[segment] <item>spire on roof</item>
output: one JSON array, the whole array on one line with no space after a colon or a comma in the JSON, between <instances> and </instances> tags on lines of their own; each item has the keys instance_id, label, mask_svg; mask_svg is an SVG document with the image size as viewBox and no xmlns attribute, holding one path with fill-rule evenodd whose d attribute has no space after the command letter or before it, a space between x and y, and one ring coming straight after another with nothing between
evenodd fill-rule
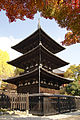
<instances>
[{"instance_id":1,"label":"spire on roof","mask_svg":"<svg viewBox=\"0 0 80 120\"><path fill-rule=\"evenodd\" d=\"M40 17L38 20L38 29L41 28L40 23Z\"/></svg>"}]
</instances>

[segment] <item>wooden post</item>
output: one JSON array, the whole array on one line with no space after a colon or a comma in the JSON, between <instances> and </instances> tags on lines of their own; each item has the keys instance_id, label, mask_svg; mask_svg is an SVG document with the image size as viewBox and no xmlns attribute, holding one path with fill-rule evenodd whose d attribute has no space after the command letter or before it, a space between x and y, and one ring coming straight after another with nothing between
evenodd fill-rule
<instances>
[{"instance_id":1,"label":"wooden post","mask_svg":"<svg viewBox=\"0 0 80 120\"><path fill-rule=\"evenodd\" d=\"M40 68L41 68L41 45L43 44L41 43L41 32L40 29L39 29L39 46L40 46L40 49L39 49L39 94L40 94L40 81L42 81L40 80L41 76L40 76ZM41 28L39 27L39 28ZM40 22L40 21L39 21ZM39 26L40 26L40 25Z\"/></svg>"},{"instance_id":2,"label":"wooden post","mask_svg":"<svg viewBox=\"0 0 80 120\"><path fill-rule=\"evenodd\" d=\"M71 111L71 99L68 97L67 101L68 99L69 108L70 113Z\"/></svg>"},{"instance_id":3,"label":"wooden post","mask_svg":"<svg viewBox=\"0 0 80 120\"><path fill-rule=\"evenodd\" d=\"M44 115L44 97L41 97L41 114Z\"/></svg>"},{"instance_id":4,"label":"wooden post","mask_svg":"<svg viewBox=\"0 0 80 120\"><path fill-rule=\"evenodd\" d=\"M21 108L22 103L21 105L22 99L22 94L19 93L19 98L20 110L21 110L22 106Z\"/></svg>"},{"instance_id":5,"label":"wooden post","mask_svg":"<svg viewBox=\"0 0 80 120\"><path fill-rule=\"evenodd\" d=\"M58 111L60 114L60 98L58 96Z\"/></svg>"},{"instance_id":6,"label":"wooden post","mask_svg":"<svg viewBox=\"0 0 80 120\"><path fill-rule=\"evenodd\" d=\"M11 94L10 98L11 96L10 100L11 98L11 110L13 110L13 96Z\"/></svg>"},{"instance_id":7,"label":"wooden post","mask_svg":"<svg viewBox=\"0 0 80 120\"><path fill-rule=\"evenodd\" d=\"M28 116L29 114L29 93L27 93L26 100L26 110Z\"/></svg>"},{"instance_id":8,"label":"wooden post","mask_svg":"<svg viewBox=\"0 0 80 120\"><path fill-rule=\"evenodd\" d=\"M40 65L39 67L39 94L40 92Z\"/></svg>"}]
</instances>

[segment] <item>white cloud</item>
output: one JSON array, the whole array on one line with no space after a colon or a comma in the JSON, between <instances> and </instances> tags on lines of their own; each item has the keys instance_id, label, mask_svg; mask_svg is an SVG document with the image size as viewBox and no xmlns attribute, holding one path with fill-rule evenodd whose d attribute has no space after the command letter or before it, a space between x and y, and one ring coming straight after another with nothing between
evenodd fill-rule
<instances>
[{"instance_id":1,"label":"white cloud","mask_svg":"<svg viewBox=\"0 0 80 120\"><path fill-rule=\"evenodd\" d=\"M0 49L4 51L7 51L10 56L10 58L11 60L16 58L17 57L21 55L21 54L16 51L12 49L11 50L11 46L12 46L19 42L20 41L22 40L20 39L16 39L11 36L9 37L0 37Z\"/></svg>"}]
</instances>

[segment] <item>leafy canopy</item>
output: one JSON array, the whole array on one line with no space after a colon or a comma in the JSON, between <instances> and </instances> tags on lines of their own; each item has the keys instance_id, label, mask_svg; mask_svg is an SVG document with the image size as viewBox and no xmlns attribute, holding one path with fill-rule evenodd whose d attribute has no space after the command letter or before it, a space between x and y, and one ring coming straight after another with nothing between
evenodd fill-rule
<instances>
[{"instance_id":1,"label":"leafy canopy","mask_svg":"<svg viewBox=\"0 0 80 120\"><path fill-rule=\"evenodd\" d=\"M5 51L0 50L0 79L6 79L4 78L12 77L14 73L14 67L13 67L6 62L9 61L9 56L7 52Z\"/></svg>"},{"instance_id":2,"label":"leafy canopy","mask_svg":"<svg viewBox=\"0 0 80 120\"><path fill-rule=\"evenodd\" d=\"M67 94L68 94L76 96L80 96L80 82L77 80L73 81L75 82L69 84L68 86L67 84L65 91L66 89Z\"/></svg>"},{"instance_id":3,"label":"leafy canopy","mask_svg":"<svg viewBox=\"0 0 80 120\"><path fill-rule=\"evenodd\" d=\"M76 66L77 65L72 65L71 67L70 65L70 69L69 67L65 73L65 77L71 78L75 79L73 80L75 81L69 84L64 88L63 89L67 94L74 95L78 95L79 97L80 93L80 65Z\"/></svg>"},{"instance_id":4,"label":"leafy canopy","mask_svg":"<svg viewBox=\"0 0 80 120\"><path fill-rule=\"evenodd\" d=\"M63 43L61 44L68 46L76 43L80 43L80 35L74 34L73 32L69 32L65 34L65 40L61 42Z\"/></svg>"},{"instance_id":5,"label":"leafy canopy","mask_svg":"<svg viewBox=\"0 0 80 120\"><path fill-rule=\"evenodd\" d=\"M9 61L9 56L7 52L5 51L0 50L0 81L1 83L2 79L6 79L6 78L14 76L14 67L13 67L6 62ZM4 87L8 84L3 82L2 81L2 85L0 85L2 88L6 88Z\"/></svg>"},{"instance_id":6,"label":"leafy canopy","mask_svg":"<svg viewBox=\"0 0 80 120\"><path fill-rule=\"evenodd\" d=\"M0 10L2 9L6 11L6 15L8 16L10 22L16 21L16 19L26 20L25 19L25 17L32 19L34 18L34 16L37 12L38 11L42 14L40 15L46 18L52 19L54 18L57 22L61 28L67 27L66 28L68 29L66 30L71 30L73 34L69 35L69 38L71 38L71 40L66 38L64 39L66 40L61 43L67 45L73 44L80 41L80 0L0 0ZM75 41L74 39L75 36Z\"/></svg>"},{"instance_id":7,"label":"leafy canopy","mask_svg":"<svg viewBox=\"0 0 80 120\"><path fill-rule=\"evenodd\" d=\"M78 78L76 79L80 80L80 63L78 66L74 65L72 65L68 68L64 74L64 76L67 78L72 78L73 79Z\"/></svg>"},{"instance_id":8,"label":"leafy canopy","mask_svg":"<svg viewBox=\"0 0 80 120\"><path fill-rule=\"evenodd\" d=\"M54 13L55 8L57 11L57 8L60 12L60 8L61 9L65 10L67 7L67 10L71 10L72 13L72 10L78 10L77 12L79 12L78 7L79 8L80 7L80 3L79 0L0 0L0 10L2 9L6 11L6 14L11 22L16 21L14 20L19 19L24 20L24 16L26 16L28 18L33 19L35 13L36 15L37 11L40 11L43 16L49 18L53 18L52 14L51 16L52 12L51 14L52 10Z\"/></svg>"}]
</instances>

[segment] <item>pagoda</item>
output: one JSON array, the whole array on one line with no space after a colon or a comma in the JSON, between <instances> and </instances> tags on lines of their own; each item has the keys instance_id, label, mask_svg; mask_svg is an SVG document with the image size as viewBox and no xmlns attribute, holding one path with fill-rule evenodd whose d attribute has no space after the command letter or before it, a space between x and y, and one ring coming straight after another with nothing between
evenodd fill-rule
<instances>
[{"instance_id":1,"label":"pagoda","mask_svg":"<svg viewBox=\"0 0 80 120\"><path fill-rule=\"evenodd\" d=\"M31 93L29 94L38 93L53 93L54 95L55 91L56 91L60 89L60 86L64 85L62 84L67 84L73 81L74 80L67 79L54 73L53 70L64 66L67 65L68 65L68 63L57 57L55 54L65 49L64 47L63 47L55 41L43 31L43 30L39 25L37 30L31 35L16 45L12 47L14 49L23 54L19 57L13 60L8 62L10 64L14 66L19 68L24 69L24 73L23 73L16 77L7 79L3 81L14 84L17 86L17 92L20 93Z\"/></svg>"}]
</instances>

